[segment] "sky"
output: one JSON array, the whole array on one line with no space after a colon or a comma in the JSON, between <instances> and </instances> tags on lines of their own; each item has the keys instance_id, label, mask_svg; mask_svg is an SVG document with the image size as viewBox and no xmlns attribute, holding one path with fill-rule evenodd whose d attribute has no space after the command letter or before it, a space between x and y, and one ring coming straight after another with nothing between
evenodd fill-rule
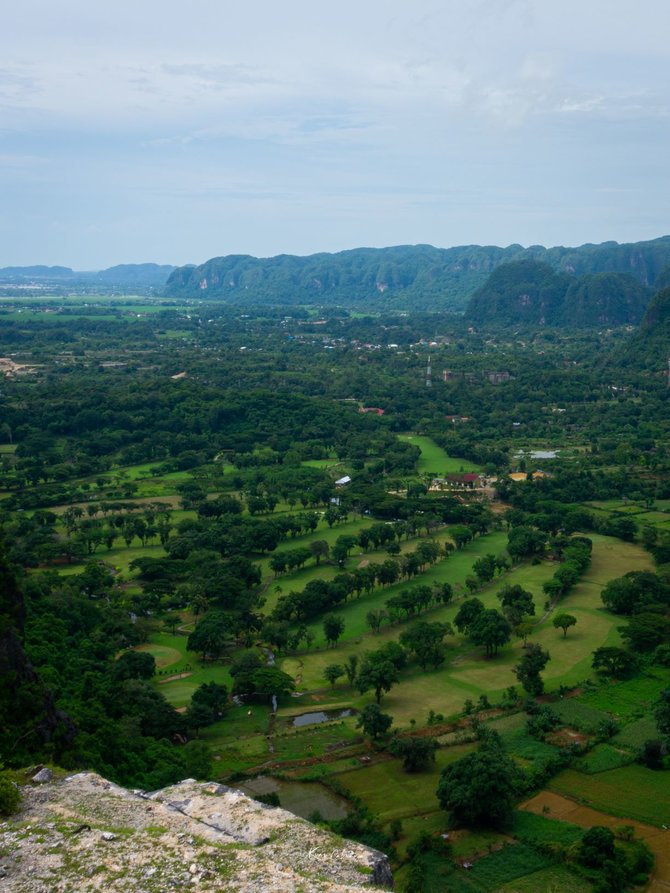
<instances>
[{"instance_id":1,"label":"sky","mask_svg":"<svg viewBox=\"0 0 670 893\"><path fill-rule=\"evenodd\" d=\"M587 242L646 240L670 233L670 3L666 0L488 0L244 0L58 0L22 0L3 9L3 51L0 60L0 265L59 264L89 271L121 263L198 263L223 254L306 254L365 246L427 243L441 247L468 244L578 245Z\"/></svg>"}]
</instances>

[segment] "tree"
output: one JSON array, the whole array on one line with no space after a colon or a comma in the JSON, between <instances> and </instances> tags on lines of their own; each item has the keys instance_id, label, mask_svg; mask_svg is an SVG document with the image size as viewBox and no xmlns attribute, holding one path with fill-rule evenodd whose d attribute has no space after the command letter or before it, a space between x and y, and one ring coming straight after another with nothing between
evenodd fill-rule
<instances>
[{"instance_id":1,"label":"tree","mask_svg":"<svg viewBox=\"0 0 670 893\"><path fill-rule=\"evenodd\" d=\"M489 657L495 656L499 648L509 642L511 635L511 626L507 619L494 609L486 609L480 612L469 628L469 638L476 645L485 645L485 654Z\"/></svg>"},{"instance_id":2,"label":"tree","mask_svg":"<svg viewBox=\"0 0 670 893\"><path fill-rule=\"evenodd\" d=\"M466 544L472 540L474 535L472 529L464 525L457 525L450 528L449 532L458 550L462 549Z\"/></svg>"},{"instance_id":3,"label":"tree","mask_svg":"<svg viewBox=\"0 0 670 893\"><path fill-rule=\"evenodd\" d=\"M464 601L460 607L454 619L454 624L459 632L467 634L472 624L475 620L484 610L484 605L478 598L471 598Z\"/></svg>"},{"instance_id":4,"label":"tree","mask_svg":"<svg viewBox=\"0 0 670 893\"><path fill-rule=\"evenodd\" d=\"M385 735L389 730L393 722L393 717L382 712L378 704L368 704L360 713L356 724L358 728L362 728L363 732L375 740Z\"/></svg>"},{"instance_id":5,"label":"tree","mask_svg":"<svg viewBox=\"0 0 670 893\"><path fill-rule=\"evenodd\" d=\"M667 617L651 612L645 612L632 615L627 626L617 628L629 646L635 653L645 653L653 650L667 640L670 630L670 622Z\"/></svg>"},{"instance_id":6,"label":"tree","mask_svg":"<svg viewBox=\"0 0 670 893\"><path fill-rule=\"evenodd\" d=\"M323 540L318 540L310 543L308 548L315 559L317 566L320 564L321 558L327 558L329 553L329 545L327 541Z\"/></svg>"},{"instance_id":7,"label":"tree","mask_svg":"<svg viewBox=\"0 0 670 893\"><path fill-rule=\"evenodd\" d=\"M210 725L214 722L216 718L212 709L205 703L195 701L191 703L186 712L186 724L188 728L196 731L196 736L200 728Z\"/></svg>"},{"instance_id":8,"label":"tree","mask_svg":"<svg viewBox=\"0 0 670 893\"><path fill-rule=\"evenodd\" d=\"M345 668L339 664L330 664L324 668L324 677L333 687L338 679L345 675Z\"/></svg>"},{"instance_id":9,"label":"tree","mask_svg":"<svg viewBox=\"0 0 670 893\"><path fill-rule=\"evenodd\" d=\"M281 697L291 693L295 688L295 681L290 675L274 667L260 667L252 673L249 680L253 688L251 694Z\"/></svg>"},{"instance_id":10,"label":"tree","mask_svg":"<svg viewBox=\"0 0 670 893\"><path fill-rule=\"evenodd\" d=\"M121 655L114 663L113 672L114 677L119 680L130 679L150 679L154 676L156 669L156 663L153 655L146 652L134 651L128 651Z\"/></svg>"},{"instance_id":11,"label":"tree","mask_svg":"<svg viewBox=\"0 0 670 893\"><path fill-rule=\"evenodd\" d=\"M527 693L534 696L541 695L544 689L544 684L540 674L545 667L550 658L549 653L538 644L532 643L524 646L524 653L518 665L514 667L515 675Z\"/></svg>"},{"instance_id":12,"label":"tree","mask_svg":"<svg viewBox=\"0 0 670 893\"><path fill-rule=\"evenodd\" d=\"M355 654L350 654L344 667L345 673L348 679L349 685L353 686L355 682L358 665L358 656Z\"/></svg>"},{"instance_id":13,"label":"tree","mask_svg":"<svg viewBox=\"0 0 670 893\"><path fill-rule=\"evenodd\" d=\"M469 827L484 826L502 827L511 820L513 802L517 789L518 770L513 760L506 754L497 734L489 732L477 751L447 766L442 772L437 791L437 797L441 807L450 812L455 822Z\"/></svg>"},{"instance_id":14,"label":"tree","mask_svg":"<svg viewBox=\"0 0 670 893\"><path fill-rule=\"evenodd\" d=\"M452 631L450 624L436 622L432 623L423 621L416 624L401 634L400 639L403 646L414 655L422 669L425 670L430 663L436 668L445 661L445 648L443 642L444 636Z\"/></svg>"},{"instance_id":15,"label":"tree","mask_svg":"<svg viewBox=\"0 0 670 893\"><path fill-rule=\"evenodd\" d=\"M473 571L481 583L491 582L496 572L496 557L492 554L489 553L476 560L473 564Z\"/></svg>"},{"instance_id":16,"label":"tree","mask_svg":"<svg viewBox=\"0 0 670 893\"><path fill-rule=\"evenodd\" d=\"M227 709L228 697L228 690L225 686L215 682L202 683L195 691L192 696L192 704L202 704L208 707L213 713L215 720L221 718Z\"/></svg>"},{"instance_id":17,"label":"tree","mask_svg":"<svg viewBox=\"0 0 670 893\"><path fill-rule=\"evenodd\" d=\"M176 614L170 613L165 620L165 626L169 629L173 636L175 634L176 630L183 622L183 618Z\"/></svg>"},{"instance_id":18,"label":"tree","mask_svg":"<svg viewBox=\"0 0 670 893\"><path fill-rule=\"evenodd\" d=\"M344 619L334 614L329 614L324 617L323 622L323 629L326 642L334 647L344 631L345 626Z\"/></svg>"},{"instance_id":19,"label":"tree","mask_svg":"<svg viewBox=\"0 0 670 893\"><path fill-rule=\"evenodd\" d=\"M225 649L227 643L231 636L231 620L228 614L221 611L211 611L199 622L195 629L189 636L187 642L187 650L201 652L202 660L219 658Z\"/></svg>"},{"instance_id":20,"label":"tree","mask_svg":"<svg viewBox=\"0 0 670 893\"><path fill-rule=\"evenodd\" d=\"M633 674L637 668L638 662L635 655L621 648L605 646L597 649L593 654L592 666L596 671L605 673L620 678L627 678Z\"/></svg>"},{"instance_id":21,"label":"tree","mask_svg":"<svg viewBox=\"0 0 670 893\"><path fill-rule=\"evenodd\" d=\"M659 733L667 739L670 739L670 687L662 690L657 701L654 704L654 715Z\"/></svg>"},{"instance_id":22,"label":"tree","mask_svg":"<svg viewBox=\"0 0 670 893\"><path fill-rule=\"evenodd\" d=\"M387 659L376 660L367 654L362 663L356 682L358 690L363 694L373 688L377 705L381 700L382 692L389 692L391 687L399 681L398 671L392 662Z\"/></svg>"},{"instance_id":23,"label":"tree","mask_svg":"<svg viewBox=\"0 0 670 893\"><path fill-rule=\"evenodd\" d=\"M512 529L508 535L508 541L507 550L513 561L519 561L526 558L542 554L544 550L546 539L546 534L526 526L517 526Z\"/></svg>"},{"instance_id":24,"label":"tree","mask_svg":"<svg viewBox=\"0 0 670 893\"><path fill-rule=\"evenodd\" d=\"M515 636L522 639L524 644L525 645L529 636L533 633L534 625L529 621L523 621L516 625L513 629Z\"/></svg>"},{"instance_id":25,"label":"tree","mask_svg":"<svg viewBox=\"0 0 670 893\"><path fill-rule=\"evenodd\" d=\"M527 616L534 616L535 612L535 607L532 593L524 589L518 584L512 585L507 584L502 587L497 596L500 601L502 608L502 612L509 622L514 626L518 625Z\"/></svg>"},{"instance_id":26,"label":"tree","mask_svg":"<svg viewBox=\"0 0 670 893\"><path fill-rule=\"evenodd\" d=\"M565 638L567 634L567 629L577 624L577 619L572 615L565 613L560 613L553 618L552 623L555 629L561 628Z\"/></svg>"},{"instance_id":27,"label":"tree","mask_svg":"<svg viewBox=\"0 0 670 893\"><path fill-rule=\"evenodd\" d=\"M391 743L390 748L391 752L402 759L404 770L409 773L422 771L435 761L436 741L430 738L420 738L408 737L402 738L396 737Z\"/></svg>"},{"instance_id":28,"label":"tree","mask_svg":"<svg viewBox=\"0 0 670 893\"><path fill-rule=\"evenodd\" d=\"M453 588L451 584L447 582L443 583L434 583L434 598L436 602L440 602L445 605L449 604L453 598Z\"/></svg>"},{"instance_id":29,"label":"tree","mask_svg":"<svg viewBox=\"0 0 670 893\"><path fill-rule=\"evenodd\" d=\"M287 568L287 555L283 551L272 555L270 558L269 564L271 569L274 573L275 577L279 574L283 573Z\"/></svg>"},{"instance_id":30,"label":"tree","mask_svg":"<svg viewBox=\"0 0 670 893\"><path fill-rule=\"evenodd\" d=\"M656 603L667 605L670 600L670 593L669 589L656 574L645 571L632 571L621 577L609 581L602 591L601 598L606 607L616 614L629 615L639 612L642 606Z\"/></svg>"},{"instance_id":31,"label":"tree","mask_svg":"<svg viewBox=\"0 0 670 893\"><path fill-rule=\"evenodd\" d=\"M585 832L582 838L579 854L579 860L588 867L595 868L602 868L605 861L614 857L615 851L615 840L613 832L608 827L594 826Z\"/></svg>"},{"instance_id":32,"label":"tree","mask_svg":"<svg viewBox=\"0 0 670 893\"><path fill-rule=\"evenodd\" d=\"M372 631L374 633L378 633L383 622L387 619L388 615L385 611L369 611L365 616L365 621Z\"/></svg>"}]
</instances>

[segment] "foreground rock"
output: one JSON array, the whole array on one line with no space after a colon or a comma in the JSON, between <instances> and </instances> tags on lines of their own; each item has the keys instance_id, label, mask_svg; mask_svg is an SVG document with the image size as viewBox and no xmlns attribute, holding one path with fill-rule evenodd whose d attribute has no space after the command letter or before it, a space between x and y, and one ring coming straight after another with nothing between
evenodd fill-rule
<instances>
[{"instance_id":1,"label":"foreground rock","mask_svg":"<svg viewBox=\"0 0 670 893\"><path fill-rule=\"evenodd\" d=\"M149 795L125 790L92 773L81 773L65 779L23 789L22 811L0 825L0 876L14 893L64 893L68 891L140 891L148 893L186 889L248 893L363 893L376 885L392 888L392 876L386 855L322 830L284 810L263 805L233 789L213 783L199 783L189 780Z\"/></svg>"}]
</instances>

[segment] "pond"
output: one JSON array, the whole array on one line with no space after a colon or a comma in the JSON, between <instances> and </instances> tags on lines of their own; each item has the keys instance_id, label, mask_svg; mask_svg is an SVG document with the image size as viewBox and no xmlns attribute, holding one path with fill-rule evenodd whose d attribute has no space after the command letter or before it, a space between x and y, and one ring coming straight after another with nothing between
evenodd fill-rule
<instances>
[{"instance_id":1,"label":"pond","mask_svg":"<svg viewBox=\"0 0 670 893\"><path fill-rule=\"evenodd\" d=\"M260 776L235 787L252 797L262 794L274 793L278 795L281 807L303 818L308 818L313 812L318 811L324 819L333 820L345 818L351 809L349 802L343 797L333 792L318 782L305 782L289 781L266 776Z\"/></svg>"},{"instance_id":2,"label":"pond","mask_svg":"<svg viewBox=\"0 0 670 893\"><path fill-rule=\"evenodd\" d=\"M540 450L520 451L515 454L515 458L520 458L525 456L534 459L553 459L558 456L559 450L548 449L550 450Z\"/></svg>"},{"instance_id":3,"label":"pond","mask_svg":"<svg viewBox=\"0 0 670 893\"><path fill-rule=\"evenodd\" d=\"M288 718L289 726L298 727L341 719L354 715L356 711L348 709L337 711L319 711L306 713Z\"/></svg>"}]
</instances>

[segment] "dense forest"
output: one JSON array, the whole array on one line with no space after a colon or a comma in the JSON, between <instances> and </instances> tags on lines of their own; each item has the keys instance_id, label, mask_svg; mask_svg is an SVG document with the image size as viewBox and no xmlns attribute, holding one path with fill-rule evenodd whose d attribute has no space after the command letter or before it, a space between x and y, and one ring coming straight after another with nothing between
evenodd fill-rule
<instances>
[{"instance_id":1,"label":"dense forest","mask_svg":"<svg viewBox=\"0 0 670 893\"><path fill-rule=\"evenodd\" d=\"M311 817L392 854L403 889L419 891L454 885L468 860L499 879L488 890L523 876L534 888L587 890L623 889L643 881L663 852L629 832L609 832L609 816L658 829L670 804L670 573L670 426L667 351L668 288L655 293L626 273L593 270L606 246L590 246L581 267L569 273L533 259L498 266L471 304L489 324L435 310L357 312L332 304L264 305L272 291L255 290L243 304L165 296L148 298L6 297L0 306L0 676L0 754L8 779L41 762L61 772L92 768L120 784L151 790L191 776L251 785L269 771L286 785L304 780L344 800L344 813ZM602 821L562 822L544 807L574 798L601 812ZM644 257L651 280L665 267L661 239ZM521 282L533 311L509 315ZM607 249L630 264L623 245Z\"/></svg>"}]
</instances>

